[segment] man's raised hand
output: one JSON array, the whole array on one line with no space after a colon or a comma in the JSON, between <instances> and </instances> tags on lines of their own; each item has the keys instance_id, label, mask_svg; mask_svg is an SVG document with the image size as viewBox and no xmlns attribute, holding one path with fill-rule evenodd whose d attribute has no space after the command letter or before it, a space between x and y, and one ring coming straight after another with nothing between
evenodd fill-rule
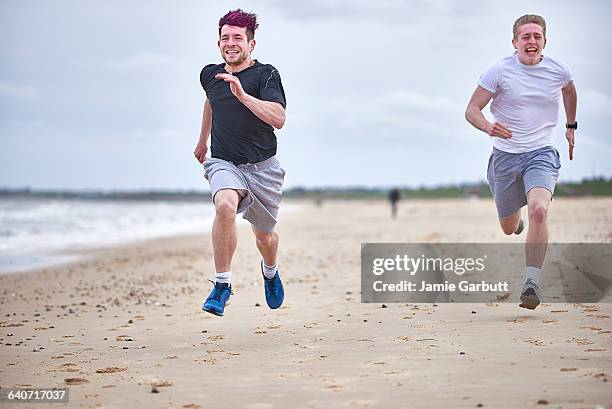
<instances>
[{"instance_id":1,"label":"man's raised hand","mask_svg":"<svg viewBox=\"0 0 612 409\"><path fill-rule=\"evenodd\" d=\"M231 92L241 101L245 94L239 79L231 74L225 73L220 73L215 76L216 79L225 81L229 83Z\"/></svg>"}]
</instances>

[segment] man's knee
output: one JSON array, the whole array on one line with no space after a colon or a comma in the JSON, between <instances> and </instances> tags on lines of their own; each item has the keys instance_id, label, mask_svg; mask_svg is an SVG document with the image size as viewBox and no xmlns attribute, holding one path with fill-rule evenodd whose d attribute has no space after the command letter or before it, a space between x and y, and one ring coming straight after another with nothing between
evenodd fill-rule
<instances>
[{"instance_id":1,"label":"man's knee","mask_svg":"<svg viewBox=\"0 0 612 409\"><path fill-rule=\"evenodd\" d=\"M258 245L266 247L271 245L273 243L276 236L275 232L268 233L255 231L255 237Z\"/></svg>"},{"instance_id":2,"label":"man's knee","mask_svg":"<svg viewBox=\"0 0 612 409\"><path fill-rule=\"evenodd\" d=\"M219 191L215 197L214 203L217 216L226 219L234 219L236 215L238 205L238 201L239 197L237 193L233 191Z\"/></svg>"},{"instance_id":3,"label":"man's knee","mask_svg":"<svg viewBox=\"0 0 612 409\"><path fill-rule=\"evenodd\" d=\"M527 198L528 200L528 207L529 219L531 224L541 224L546 222L547 218L548 208L551 201L552 194L546 189L542 188L534 188L528 192Z\"/></svg>"},{"instance_id":4,"label":"man's knee","mask_svg":"<svg viewBox=\"0 0 612 409\"><path fill-rule=\"evenodd\" d=\"M534 224L538 224L545 223L547 218L548 207L547 203L539 201L529 207L529 215L530 223Z\"/></svg>"}]
</instances>

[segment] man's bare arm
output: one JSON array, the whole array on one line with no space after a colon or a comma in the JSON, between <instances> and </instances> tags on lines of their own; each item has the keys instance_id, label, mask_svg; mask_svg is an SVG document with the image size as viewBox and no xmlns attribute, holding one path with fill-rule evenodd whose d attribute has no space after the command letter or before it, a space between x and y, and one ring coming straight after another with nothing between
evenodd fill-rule
<instances>
[{"instance_id":1,"label":"man's bare arm","mask_svg":"<svg viewBox=\"0 0 612 409\"><path fill-rule=\"evenodd\" d=\"M497 123L490 123L483 115L482 111L494 94L478 85L466 107L465 116L466 120L476 128L486 133L491 136L504 138L505 139L511 138L512 134L510 130L503 124Z\"/></svg>"},{"instance_id":2,"label":"man's bare arm","mask_svg":"<svg viewBox=\"0 0 612 409\"><path fill-rule=\"evenodd\" d=\"M208 139L210 135L212 126L212 109L207 98L204 105L202 121L200 136L194 152L196 158L201 164L205 161L208 148Z\"/></svg>"},{"instance_id":3,"label":"man's bare arm","mask_svg":"<svg viewBox=\"0 0 612 409\"><path fill-rule=\"evenodd\" d=\"M573 81L570 81L562 90L563 100L566 116L567 123L573 123L576 121L577 99L577 92Z\"/></svg>"},{"instance_id":4,"label":"man's bare arm","mask_svg":"<svg viewBox=\"0 0 612 409\"><path fill-rule=\"evenodd\" d=\"M246 93L240 101L260 119L277 129L281 129L285 122L285 109L280 103L260 100Z\"/></svg>"},{"instance_id":5,"label":"man's bare arm","mask_svg":"<svg viewBox=\"0 0 612 409\"><path fill-rule=\"evenodd\" d=\"M577 99L577 92L575 87L573 81L570 81L562 90L563 101L566 114L566 119L567 123L573 123L576 121ZM569 159L573 161L573 153L575 141L574 136L574 129L566 129L566 139L568 140L569 150Z\"/></svg>"}]
</instances>

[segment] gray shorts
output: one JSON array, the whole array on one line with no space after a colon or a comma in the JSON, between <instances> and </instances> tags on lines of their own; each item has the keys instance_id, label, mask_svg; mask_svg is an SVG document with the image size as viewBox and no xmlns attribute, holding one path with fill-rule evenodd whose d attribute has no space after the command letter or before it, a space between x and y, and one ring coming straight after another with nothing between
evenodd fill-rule
<instances>
[{"instance_id":1,"label":"gray shorts","mask_svg":"<svg viewBox=\"0 0 612 409\"><path fill-rule=\"evenodd\" d=\"M238 206L237 213L243 213L243 218L249 221L258 231L267 232L272 232L277 223L278 213L282 195L282 189L285 173L277 158L274 156L264 161L253 164L235 165L230 162L216 158L209 158L204 163L205 178L209 181L213 202L217 192L224 189L239 190L243 197Z\"/></svg>"},{"instance_id":2,"label":"gray shorts","mask_svg":"<svg viewBox=\"0 0 612 409\"><path fill-rule=\"evenodd\" d=\"M499 219L505 219L527 204L527 194L532 188L539 187L546 189L553 193L561 165L558 151L553 146L547 146L530 152L520 153L509 153L494 148L489 160L487 175L489 185L495 201Z\"/></svg>"}]
</instances>

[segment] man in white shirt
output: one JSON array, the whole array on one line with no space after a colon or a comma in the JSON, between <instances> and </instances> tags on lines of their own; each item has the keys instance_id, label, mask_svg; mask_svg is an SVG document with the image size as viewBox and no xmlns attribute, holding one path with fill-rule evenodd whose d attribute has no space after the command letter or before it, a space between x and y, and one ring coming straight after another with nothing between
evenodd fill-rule
<instances>
[{"instance_id":1,"label":"man in white shirt","mask_svg":"<svg viewBox=\"0 0 612 409\"><path fill-rule=\"evenodd\" d=\"M562 96L566 115L566 136L569 146L569 159L573 160L574 132L577 127L576 117L577 95L570 72L566 66L542 54L546 41L546 23L540 15L524 15L516 20L513 27L513 45L516 51L513 55L503 59L482 75L466 109L465 117L473 126L491 136L493 141L493 151L489 160L487 176L495 201L502 230L508 235L521 233L524 227L520 209L527 204L529 221L526 242L526 272L520 307L535 309L540 302L539 280L548 242L547 213L557 179L560 166L559 154L553 146L552 130L558 123L559 102ZM485 118L481 110L492 100L491 109L494 119L493 124Z\"/></svg>"}]
</instances>

